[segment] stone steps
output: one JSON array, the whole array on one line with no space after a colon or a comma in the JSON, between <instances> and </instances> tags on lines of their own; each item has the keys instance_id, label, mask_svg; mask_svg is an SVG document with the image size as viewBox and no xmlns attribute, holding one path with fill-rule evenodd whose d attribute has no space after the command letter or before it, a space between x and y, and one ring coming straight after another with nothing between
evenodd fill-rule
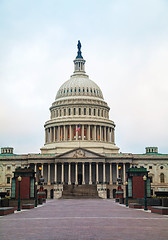
<instances>
[{"instance_id":1,"label":"stone steps","mask_svg":"<svg viewBox=\"0 0 168 240\"><path fill-rule=\"evenodd\" d=\"M98 197L97 186L95 185L64 185L63 188L62 198L67 199L71 199L78 198L82 199L83 198L100 198Z\"/></svg>"}]
</instances>

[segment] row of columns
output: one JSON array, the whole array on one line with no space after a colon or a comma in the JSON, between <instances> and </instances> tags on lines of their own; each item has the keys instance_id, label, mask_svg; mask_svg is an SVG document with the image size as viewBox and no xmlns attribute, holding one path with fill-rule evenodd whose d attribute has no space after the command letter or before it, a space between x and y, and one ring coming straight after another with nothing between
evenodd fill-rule
<instances>
[{"instance_id":1,"label":"row of columns","mask_svg":"<svg viewBox=\"0 0 168 240\"><path fill-rule=\"evenodd\" d=\"M97 141L101 141L114 143L115 142L114 135L114 129L115 128L98 125L66 125L62 126L58 126L47 128L45 130L45 143L49 143L59 141L65 141L70 140L70 141L74 140L78 141L79 140L86 140L91 141L89 140Z\"/></svg>"},{"instance_id":2,"label":"row of columns","mask_svg":"<svg viewBox=\"0 0 168 240\"><path fill-rule=\"evenodd\" d=\"M72 162L68 163L68 184L71 185L71 163ZM75 165L75 184L78 184L78 162L76 162ZM92 184L92 162L90 162L89 165L89 184ZM82 166L82 184L85 184L85 164L83 161ZM106 165L104 161L103 166L103 181L105 184L106 180ZM48 174L47 172L48 178L47 177L49 186L52 183L50 182L51 176L50 172L51 174L50 164L48 164ZM99 165L100 164L96 163L96 182L99 182ZM64 163L62 163L61 172L61 182L64 183ZM122 181L125 182L126 178L125 179L126 173L126 168L125 163L122 164L123 168L123 177ZM110 184L112 184L112 163L109 163L110 171ZM116 163L116 177L118 180L119 176L119 163ZM54 181L57 182L57 163L55 163L55 168ZM44 173L44 164L41 164L41 174L43 177ZM37 163L35 163L34 166L34 171L37 172Z\"/></svg>"}]
</instances>

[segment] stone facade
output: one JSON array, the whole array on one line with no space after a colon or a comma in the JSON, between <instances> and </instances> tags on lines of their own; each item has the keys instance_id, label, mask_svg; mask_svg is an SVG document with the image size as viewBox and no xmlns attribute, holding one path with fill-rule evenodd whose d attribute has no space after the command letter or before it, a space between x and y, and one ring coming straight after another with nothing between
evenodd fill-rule
<instances>
[{"instance_id":1,"label":"stone facade","mask_svg":"<svg viewBox=\"0 0 168 240\"><path fill-rule=\"evenodd\" d=\"M21 155L13 154L13 148L2 148L0 156L0 191L11 191L11 180L16 167L31 167L36 171L37 182L41 174L44 178L44 183L48 193L48 198L52 197L57 198L61 198L64 185L97 185L97 189L99 196L104 198L109 197L114 197L117 186L117 178L121 177L124 189L127 175L126 173L129 167L145 167L149 172L153 194L157 191L168 190L168 154L159 154L157 147L147 147L145 154L130 154L119 153L119 149L115 143L115 123L109 119L109 113L110 109L108 105L105 101L101 89L85 74L85 62L78 48L78 54L74 62L74 72L70 79L63 84L57 92L55 100L50 108L51 115L49 120L45 122L45 143L41 150L41 154L31 154Z\"/></svg>"}]
</instances>

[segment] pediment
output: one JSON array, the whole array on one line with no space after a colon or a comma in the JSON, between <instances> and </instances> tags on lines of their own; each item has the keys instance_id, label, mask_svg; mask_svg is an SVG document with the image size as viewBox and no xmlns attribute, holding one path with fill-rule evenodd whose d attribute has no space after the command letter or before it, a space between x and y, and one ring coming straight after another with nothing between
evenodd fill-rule
<instances>
[{"instance_id":1,"label":"pediment","mask_svg":"<svg viewBox=\"0 0 168 240\"><path fill-rule=\"evenodd\" d=\"M58 155L57 158L66 159L89 159L89 158L93 159L98 158L98 159L102 158L100 159L104 158L104 156L100 154L93 152L89 150L87 150L83 148L78 148L71 150L62 154Z\"/></svg>"}]
</instances>

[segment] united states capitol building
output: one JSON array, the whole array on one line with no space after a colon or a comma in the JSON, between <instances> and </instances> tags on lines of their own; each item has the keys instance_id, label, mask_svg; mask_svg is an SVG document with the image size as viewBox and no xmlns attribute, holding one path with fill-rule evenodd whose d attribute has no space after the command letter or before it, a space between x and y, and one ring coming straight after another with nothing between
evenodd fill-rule
<instances>
[{"instance_id":1,"label":"united states capitol building","mask_svg":"<svg viewBox=\"0 0 168 240\"><path fill-rule=\"evenodd\" d=\"M0 157L0 191L7 191L10 196L11 192L11 184L13 173L17 167L30 167L34 169L36 173L36 178L38 182L41 175L44 179L44 186L47 191L47 198L58 198L71 196L75 197L82 193L85 196L92 196L96 195L103 198L114 198L117 185L117 179L121 178L124 190L128 168L133 167L143 167L148 169L151 180L151 191L154 196L156 191L168 191L168 154L160 154L157 147L146 147L146 152L143 154L120 153L119 148L115 142L115 123L109 117L110 108L104 99L102 91L96 83L89 78L85 71L85 61L82 56L80 40L78 42L78 49L77 56L74 61L74 72L70 77L58 90L55 99L50 108L51 115L49 120L45 122L45 143L41 150L41 154L33 154L19 155L15 154L12 147L2 147Z\"/></svg>"}]
</instances>

